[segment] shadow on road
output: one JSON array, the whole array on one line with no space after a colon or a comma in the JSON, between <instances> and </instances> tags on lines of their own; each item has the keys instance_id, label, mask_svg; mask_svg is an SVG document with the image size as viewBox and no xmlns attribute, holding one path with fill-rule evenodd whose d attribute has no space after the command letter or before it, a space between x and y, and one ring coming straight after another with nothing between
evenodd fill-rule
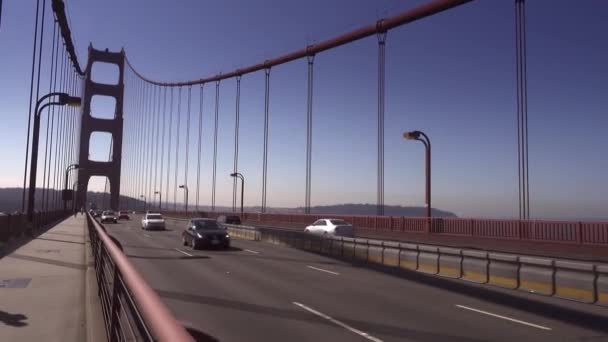
<instances>
[{"instance_id":1,"label":"shadow on road","mask_svg":"<svg viewBox=\"0 0 608 342\"><path fill-rule=\"evenodd\" d=\"M50 241L66 243L79 244L83 245L85 244L84 242L72 241L65 240L53 239L37 237L37 238L34 239L39 240Z\"/></svg>"},{"instance_id":2,"label":"shadow on road","mask_svg":"<svg viewBox=\"0 0 608 342\"><path fill-rule=\"evenodd\" d=\"M210 257L208 256L196 255L198 256L185 256L187 255L179 256L145 256L133 255L127 254L126 256L130 258L140 259L161 260L180 260L201 259L210 259Z\"/></svg>"},{"instance_id":3,"label":"shadow on road","mask_svg":"<svg viewBox=\"0 0 608 342\"><path fill-rule=\"evenodd\" d=\"M185 328L188 332L193 337L196 342L218 342L220 341L216 338L196 329L189 327L185 327Z\"/></svg>"},{"instance_id":4,"label":"shadow on road","mask_svg":"<svg viewBox=\"0 0 608 342\"><path fill-rule=\"evenodd\" d=\"M198 250L201 250L211 252L233 252L244 251L242 250L244 249L232 246L226 249L222 248L202 248Z\"/></svg>"},{"instance_id":5,"label":"shadow on road","mask_svg":"<svg viewBox=\"0 0 608 342\"><path fill-rule=\"evenodd\" d=\"M196 303L247 312L272 316L281 319L286 319L318 324L323 324L335 327L334 323L328 321L320 318L305 311L294 308L293 310L273 307L220 298L155 289L155 291L163 298L178 300L190 303ZM338 316L334 318L347 324L354 326L371 333L387 335L405 339L425 342L428 341L446 341L477 342L483 340L459 336L411 329L368 321L363 321L350 319Z\"/></svg>"},{"instance_id":6,"label":"shadow on road","mask_svg":"<svg viewBox=\"0 0 608 342\"><path fill-rule=\"evenodd\" d=\"M18 327L23 327L27 325L27 323L23 321L28 317L22 314L11 314L0 310L0 321L9 326Z\"/></svg>"}]
</instances>

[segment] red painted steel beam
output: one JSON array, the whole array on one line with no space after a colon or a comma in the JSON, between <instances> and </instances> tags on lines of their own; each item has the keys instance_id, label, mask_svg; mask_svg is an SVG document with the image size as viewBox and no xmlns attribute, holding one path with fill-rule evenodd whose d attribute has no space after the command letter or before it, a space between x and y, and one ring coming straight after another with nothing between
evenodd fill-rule
<instances>
[{"instance_id":1,"label":"red painted steel beam","mask_svg":"<svg viewBox=\"0 0 608 342\"><path fill-rule=\"evenodd\" d=\"M127 63L137 76L145 81L155 85L166 86L186 86L207 83L232 78L237 76L255 72L268 68L276 66L344 45L354 41L380 33L385 32L389 30L444 11L472 1L474 0L436 0L422 5L388 18L381 19L374 23L307 47L257 64L242 68L237 69L227 73L222 73L209 77L196 80L177 82L160 82L148 79L135 70L135 69L126 58Z\"/></svg>"},{"instance_id":2,"label":"red painted steel beam","mask_svg":"<svg viewBox=\"0 0 608 342\"><path fill-rule=\"evenodd\" d=\"M156 293L147 283L134 267L123 253L114 243L96 220L87 214L106 249L120 273L135 301L146 323L153 332L158 341L175 342L194 342L193 338L174 317L167 308Z\"/></svg>"},{"instance_id":3,"label":"red painted steel beam","mask_svg":"<svg viewBox=\"0 0 608 342\"><path fill-rule=\"evenodd\" d=\"M52 8L58 23L60 30L62 36L65 44L65 47L68 53L69 57L72 62L74 68L79 75L85 75L79 63L72 40L71 33L68 22L67 17L65 13L65 5L63 0L52 0Z\"/></svg>"}]
</instances>

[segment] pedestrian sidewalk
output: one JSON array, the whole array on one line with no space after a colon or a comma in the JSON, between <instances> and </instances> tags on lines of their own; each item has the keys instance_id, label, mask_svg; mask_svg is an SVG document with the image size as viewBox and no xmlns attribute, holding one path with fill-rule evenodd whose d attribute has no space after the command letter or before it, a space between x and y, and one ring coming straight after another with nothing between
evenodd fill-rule
<instances>
[{"instance_id":1,"label":"pedestrian sidewalk","mask_svg":"<svg viewBox=\"0 0 608 342\"><path fill-rule=\"evenodd\" d=\"M70 217L0 259L0 341L86 341L90 339L87 329L87 316L91 310L87 306L91 297L87 292L87 239L86 220L83 215L76 217ZM97 320L102 319L96 315Z\"/></svg>"}]
</instances>

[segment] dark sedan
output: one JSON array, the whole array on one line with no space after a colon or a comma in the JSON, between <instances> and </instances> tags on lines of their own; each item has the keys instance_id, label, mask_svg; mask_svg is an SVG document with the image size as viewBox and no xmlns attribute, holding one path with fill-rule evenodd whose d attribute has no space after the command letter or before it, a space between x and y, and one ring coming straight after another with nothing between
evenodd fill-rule
<instances>
[{"instance_id":1,"label":"dark sedan","mask_svg":"<svg viewBox=\"0 0 608 342\"><path fill-rule=\"evenodd\" d=\"M230 246L230 237L226 229L222 228L214 219L197 218L189 221L186 229L182 234L183 246L191 246L192 249L205 248L221 248L228 249Z\"/></svg>"}]
</instances>

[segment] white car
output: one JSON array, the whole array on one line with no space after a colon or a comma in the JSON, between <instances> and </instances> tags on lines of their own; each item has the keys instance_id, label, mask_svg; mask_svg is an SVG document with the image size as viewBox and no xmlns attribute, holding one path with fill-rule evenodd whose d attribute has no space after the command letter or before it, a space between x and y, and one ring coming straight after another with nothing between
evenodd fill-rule
<instances>
[{"instance_id":1,"label":"white car","mask_svg":"<svg viewBox=\"0 0 608 342\"><path fill-rule=\"evenodd\" d=\"M118 223L118 218L114 212L112 211L105 211L101 214L100 218L100 222L102 223L109 222L114 223Z\"/></svg>"},{"instance_id":2,"label":"white car","mask_svg":"<svg viewBox=\"0 0 608 342\"><path fill-rule=\"evenodd\" d=\"M354 231L352 224L349 223L341 219L321 219L316 221L311 225L307 226L304 231L307 233L310 233L324 235L349 236L353 236Z\"/></svg>"},{"instance_id":3,"label":"white car","mask_svg":"<svg viewBox=\"0 0 608 342\"><path fill-rule=\"evenodd\" d=\"M141 222L141 228L145 230L151 230L156 229L161 230L165 230L165 221L161 214L159 213L149 213L145 214Z\"/></svg>"}]
</instances>

